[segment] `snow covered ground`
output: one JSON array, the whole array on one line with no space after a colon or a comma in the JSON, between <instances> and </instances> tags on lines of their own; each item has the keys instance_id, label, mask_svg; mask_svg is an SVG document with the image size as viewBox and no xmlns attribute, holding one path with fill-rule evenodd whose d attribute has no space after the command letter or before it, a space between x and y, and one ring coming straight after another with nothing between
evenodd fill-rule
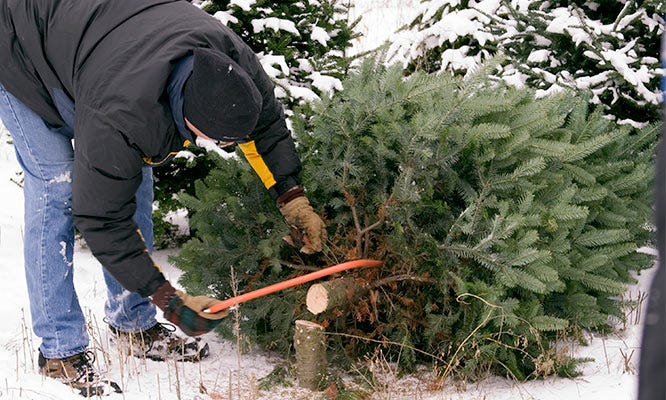
<instances>
[{"instance_id":1,"label":"snow covered ground","mask_svg":"<svg viewBox=\"0 0 666 400\"><path fill-rule=\"evenodd\" d=\"M322 395L295 388L275 388L269 391L259 391L257 381L286 360L257 350L240 354L235 343L219 339L214 333L203 336L211 344L212 356L198 364L166 362L162 363L131 358L123 359L108 340L108 334L102 320L105 291L100 265L86 248L77 248L75 258L75 282L81 303L87 315L94 340L99 363L124 389L124 394L108 397L129 400L164 399L223 399L230 400L253 399L270 399L274 400L327 398ZM571 352L576 357L591 357L595 360L582 366L582 377L574 379L551 378L547 380L521 383L499 378L493 378L461 387L454 385L434 388L432 375L425 373L399 379L389 374L377 374L373 399L390 400L475 400L479 399L498 400L530 399L543 400L603 399L620 400L635 398L641 325L640 308L631 313L627 326L606 337L589 334L589 346L572 345ZM17 183L19 168L5 130L0 135L0 322L0 399L82 399L79 395L57 382L42 378L37 372L36 360L38 340L32 333L22 264L23 218L22 190ZM408 21L412 7L418 0L359 0L360 7L352 13L364 17L359 27L368 37L356 44L357 51L366 50L390 37L392 28ZM158 251L155 256L170 281L176 282L179 271L169 263L168 257L179 250ZM645 294L652 274L648 271L639 277L639 283L626 294L627 298L635 300ZM105 363L103 353L108 355L109 363Z\"/></svg>"}]
</instances>

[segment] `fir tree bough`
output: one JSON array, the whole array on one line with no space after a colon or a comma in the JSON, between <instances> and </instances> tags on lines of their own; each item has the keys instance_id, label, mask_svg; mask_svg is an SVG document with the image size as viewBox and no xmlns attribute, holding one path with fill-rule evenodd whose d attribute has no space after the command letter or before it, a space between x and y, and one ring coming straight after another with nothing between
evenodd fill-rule
<instances>
[{"instance_id":1,"label":"fir tree bough","mask_svg":"<svg viewBox=\"0 0 666 400\"><path fill-rule=\"evenodd\" d=\"M367 285L369 292L353 304L314 317L304 308L306 287L292 289L241 305L241 333L252 342L287 353L294 319L318 320L328 326L330 353L348 362L379 347L407 371L422 362L438 364L443 374L472 378L491 372L523 379L551 373L571 374L576 361L559 356L551 345L554 338L586 328L605 328L611 315L622 316L617 296L634 280L631 273L651 266L651 257L635 251L649 240L651 161L658 128L652 125L639 130L613 123L591 108L585 95L570 93L536 99L532 90L498 86L487 79L487 69L468 79L416 73L405 79L402 69L367 62L344 82L345 90L316 104L313 117L293 121L304 166L303 179L309 199L327 219L330 240L322 256L302 256L279 241L288 230L274 205L244 160L216 160L219 165L184 201L194 213L191 222L198 236L185 245L175 262L185 271L182 282L189 290L225 298L232 295L231 267L241 290L251 290L301 274L306 270L364 256L384 260L384 267L346 273ZM224 321L221 333L232 336L233 323Z\"/></svg>"}]
</instances>

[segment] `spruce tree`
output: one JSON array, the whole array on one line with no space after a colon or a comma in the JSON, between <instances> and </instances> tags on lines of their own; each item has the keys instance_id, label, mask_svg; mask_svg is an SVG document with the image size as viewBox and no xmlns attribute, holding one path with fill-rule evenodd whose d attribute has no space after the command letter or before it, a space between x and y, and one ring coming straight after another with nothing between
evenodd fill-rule
<instances>
[{"instance_id":1,"label":"spruce tree","mask_svg":"<svg viewBox=\"0 0 666 400\"><path fill-rule=\"evenodd\" d=\"M316 316L305 310L305 287L294 288L240 305L240 331L250 341L288 353L293 321L300 318L322 322L332 334L329 344L340 362L350 361L379 347L407 371L420 362L437 363L443 374L474 378L492 372L523 379L552 373L571 374L576 361L557 358L550 343L556 335L571 335L583 328L606 328L609 316L621 316L617 297L634 279L632 273L651 266L652 258L635 250L649 241L651 163L657 128L653 124L638 130L609 120L580 93L563 93L536 99L534 90L508 87L486 77L501 59L467 79L417 72L405 79L401 67L384 68L370 61L344 81L344 90L315 104L314 116L296 119L294 125L304 166L303 181L309 198L328 223L329 241L322 255L304 256L280 242L288 230L275 205L245 161L238 159L214 159L218 166L205 180L196 183L196 194L183 200L194 213L190 222L197 232L174 260L184 272L182 282L189 291L227 298L236 290L249 291L337 262L364 257L384 260L384 267L346 272L368 290L356 302ZM225 320L219 332L232 336L233 323Z\"/></svg>"},{"instance_id":2,"label":"spruce tree","mask_svg":"<svg viewBox=\"0 0 666 400\"><path fill-rule=\"evenodd\" d=\"M567 88L591 90L590 102L604 106L605 112L622 122L638 125L659 120L659 78L662 74L659 59L659 44L663 29L663 13L666 9L662 1L552 1L532 0L519 2L474 1L456 2L425 0L420 6L420 12L411 24L392 38L389 54L412 70L418 68L431 72L442 71L459 74L471 72L486 60L501 52L507 60L494 75L518 87L525 85L538 89L538 93L545 94Z\"/></svg>"}]
</instances>

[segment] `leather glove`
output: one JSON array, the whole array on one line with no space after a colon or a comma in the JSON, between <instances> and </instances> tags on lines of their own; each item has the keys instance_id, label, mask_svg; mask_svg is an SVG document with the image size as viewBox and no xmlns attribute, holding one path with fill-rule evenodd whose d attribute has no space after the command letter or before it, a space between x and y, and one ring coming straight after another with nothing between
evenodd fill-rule
<instances>
[{"instance_id":1,"label":"leather glove","mask_svg":"<svg viewBox=\"0 0 666 400\"><path fill-rule=\"evenodd\" d=\"M208 332L215 328L229 313L229 310L225 310L215 313L203 313L204 310L219 302L219 300L204 296L192 296L185 293L172 287L169 281L165 281L155 292L151 297L153 303L163 311L165 319L171 322L180 328L186 334L190 336L197 336Z\"/></svg>"},{"instance_id":2,"label":"leather glove","mask_svg":"<svg viewBox=\"0 0 666 400\"><path fill-rule=\"evenodd\" d=\"M322 251L322 244L326 241L327 235L325 223L319 215L315 213L308 200L303 193L303 189L299 186L296 186L278 198L278 206L287 223L304 234L303 241L303 246L299 249L302 253L311 254Z\"/></svg>"}]
</instances>

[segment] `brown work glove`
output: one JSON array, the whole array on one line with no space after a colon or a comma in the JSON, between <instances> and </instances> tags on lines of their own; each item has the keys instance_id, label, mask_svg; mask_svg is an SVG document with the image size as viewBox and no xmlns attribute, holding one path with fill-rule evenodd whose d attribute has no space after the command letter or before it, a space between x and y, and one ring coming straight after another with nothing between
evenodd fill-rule
<instances>
[{"instance_id":1,"label":"brown work glove","mask_svg":"<svg viewBox=\"0 0 666 400\"><path fill-rule=\"evenodd\" d=\"M308 200L303 193L303 189L299 186L296 186L278 198L278 206L286 221L290 226L296 228L297 231L303 233L303 244L300 250L302 253L311 254L322 251L322 245L326 242L327 234L325 224L319 215L315 213ZM288 242L293 243L293 238L284 238Z\"/></svg>"},{"instance_id":2,"label":"brown work glove","mask_svg":"<svg viewBox=\"0 0 666 400\"><path fill-rule=\"evenodd\" d=\"M171 322L180 328L186 334L190 336L197 336L208 332L215 328L229 313L227 309L216 313L205 313L202 311L221 301L205 296L192 296L185 293L172 287L167 280L155 291L151 297L153 303L163 311L165 319Z\"/></svg>"}]
</instances>

